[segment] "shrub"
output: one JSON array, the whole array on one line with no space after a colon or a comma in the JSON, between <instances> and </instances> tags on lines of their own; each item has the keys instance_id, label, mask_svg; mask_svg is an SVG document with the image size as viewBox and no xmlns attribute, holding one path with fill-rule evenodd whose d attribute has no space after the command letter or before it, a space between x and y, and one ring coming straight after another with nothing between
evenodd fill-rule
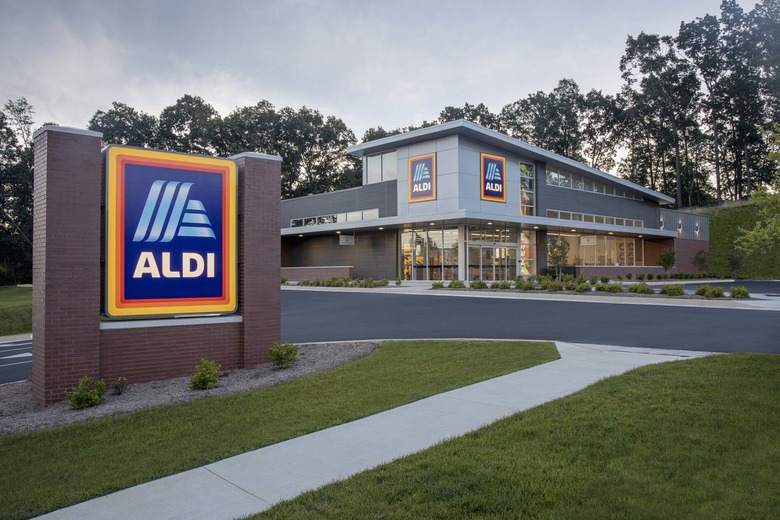
<instances>
[{"instance_id":1,"label":"shrub","mask_svg":"<svg viewBox=\"0 0 780 520\"><path fill-rule=\"evenodd\" d=\"M617 275L617 279L618 281L622 281L623 280L623 276L621 275Z\"/></svg>"},{"instance_id":2,"label":"shrub","mask_svg":"<svg viewBox=\"0 0 780 520\"><path fill-rule=\"evenodd\" d=\"M496 289L507 290L511 288L511 282L507 281L495 281L497 282L493 282L490 286L491 289Z\"/></svg>"},{"instance_id":3,"label":"shrub","mask_svg":"<svg viewBox=\"0 0 780 520\"><path fill-rule=\"evenodd\" d=\"M574 275L568 274L562 274L559 281L563 282L564 283L572 281L576 280L575 279Z\"/></svg>"},{"instance_id":4,"label":"shrub","mask_svg":"<svg viewBox=\"0 0 780 520\"><path fill-rule=\"evenodd\" d=\"M288 281L289 280L285 277L281 277L281 285L286 285Z\"/></svg>"},{"instance_id":5,"label":"shrub","mask_svg":"<svg viewBox=\"0 0 780 520\"><path fill-rule=\"evenodd\" d=\"M196 367L196 371L189 382L189 388L195 390L204 390L214 388L221 374L220 370L221 366L212 361L201 359L200 365Z\"/></svg>"},{"instance_id":6,"label":"shrub","mask_svg":"<svg viewBox=\"0 0 780 520\"><path fill-rule=\"evenodd\" d=\"M674 250L664 249L660 254L658 264L664 269L664 273L670 271L674 266L676 262L676 254Z\"/></svg>"},{"instance_id":7,"label":"shrub","mask_svg":"<svg viewBox=\"0 0 780 520\"><path fill-rule=\"evenodd\" d=\"M381 287L385 287L389 285L389 280L386 278L384 278L380 280L376 282L375 281L375 286Z\"/></svg>"},{"instance_id":8,"label":"shrub","mask_svg":"<svg viewBox=\"0 0 780 520\"><path fill-rule=\"evenodd\" d=\"M433 282L432 283L432 289L439 289L444 287L444 283L441 281L435 281Z\"/></svg>"},{"instance_id":9,"label":"shrub","mask_svg":"<svg viewBox=\"0 0 780 520\"><path fill-rule=\"evenodd\" d=\"M574 291L578 285L576 281L572 280L568 281L566 281L563 285L565 290L570 291Z\"/></svg>"},{"instance_id":10,"label":"shrub","mask_svg":"<svg viewBox=\"0 0 780 520\"><path fill-rule=\"evenodd\" d=\"M463 281L459 280L453 280L449 283L448 287L451 288L465 288L465 284Z\"/></svg>"},{"instance_id":11,"label":"shrub","mask_svg":"<svg viewBox=\"0 0 780 520\"><path fill-rule=\"evenodd\" d=\"M78 384L72 391L66 392L66 396L70 401L72 409L80 409L95 406L100 404L104 401L105 384L103 380L93 382L87 375L81 378Z\"/></svg>"},{"instance_id":12,"label":"shrub","mask_svg":"<svg viewBox=\"0 0 780 520\"><path fill-rule=\"evenodd\" d=\"M636 280L640 281L644 281L645 279L645 275L640 273L641 274L637 274L636 279Z\"/></svg>"},{"instance_id":13,"label":"shrub","mask_svg":"<svg viewBox=\"0 0 780 520\"><path fill-rule=\"evenodd\" d=\"M605 284L609 283L610 278L607 276L601 276L600 279L601 283Z\"/></svg>"},{"instance_id":14,"label":"shrub","mask_svg":"<svg viewBox=\"0 0 780 520\"><path fill-rule=\"evenodd\" d=\"M648 281L653 280L654 276L652 273L648 273L646 276L646 278Z\"/></svg>"},{"instance_id":15,"label":"shrub","mask_svg":"<svg viewBox=\"0 0 780 520\"><path fill-rule=\"evenodd\" d=\"M473 289L485 289L488 287L486 282L481 280L474 280L470 282L469 287Z\"/></svg>"},{"instance_id":16,"label":"shrub","mask_svg":"<svg viewBox=\"0 0 780 520\"><path fill-rule=\"evenodd\" d=\"M600 292L606 292L606 284L602 283L597 283L595 286L595 291Z\"/></svg>"},{"instance_id":17,"label":"shrub","mask_svg":"<svg viewBox=\"0 0 780 520\"><path fill-rule=\"evenodd\" d=\"M548 291L553 292L561 291L563 288L563 284L559 282L552 280L548 280L550 281L545 281L543 285L543 288Z\"/></svg>"},{"instance_id":18,"label":"shrub","mask_svg":"<svg viewBox=\"0 0 780 520\"><path fill-rule=\"evenodd\" d=\"M273 365L277 368L286 368L296 360L298 353L298 347L292 343L286 342L283 343L277 342L270 348L270 358Z\"/></svg>"},{"instance_id":19,"label":"shrub","mask_svg":"<svg viewBox=\"0 0 780 520\"><path fill-rule=\"evenodd\" d=\"M586 279L585 279L584 275L581 274L577 276L576 280L575 280L577 284L582 284L586 283Z\"/></svg>"},{"instance_id":20,"label":"shrub","mask_svg":"<svg viewBox=\"0 0 780 520\"><path fill-rule=\"evenodd\" d=\"M112 388L112 395L119 395L123 394L126 388L127 384L127 379L123 377L119 377L113 385Z\"/></svg>"},{"instance_id":21,"label":"shrub","mask_svg":"<svg viewBox=\"0 0 780 520\"><path fill-rule=\"evenodd\" d=\"M710 298L714 298L723 297L724 293L723 289L719 287L714 287L708 284L700 286L696 289L696 295L703 296Z\"/></svg>"},{"instance_id":22,"label":"shrub","mask_svg":"<svg viewBox=\"0 0 780 520\"><path fill-rule=\"evenodd\" d=\"M633 273L627 273L626 275L626 279L629 280L631 280L633 275L631 274Z\"/></svg>"},{"instance_id":23,"label":"shrub","mask_svg":"<svg viewBox=\"0 0 780 520\"><path fill-rule=\"evenodd\" d=\"M535 287L533 282L529 280L524 280L526 281L521 281L515 285L517 288L524 291L530 291L534 290Z\"/></svg>"},{"instance_id":24,"label":"shrub","mask_svg":"<svg viewBox=\"0 0 780 520\"><path fill-rule=\"evenodd\" d=\"M640 282L642 283L635 284L628 287L629 292L640 294L655 294L654 290L651 286L644 282Z\"/></svg>"},{"instance_id":25,"label":"shrub","mask_svg":"<svg viewBox=\"0 0 780 520\"><path fill-rule=\"evenodd\" d=\"M591 292L591 287L589 284L585 283L580 283L578 284L577 284L574 290L579 293L590 292Z\"/></svg>"},{"instance_id":26,"label":"shrub","mask_svg":"<svg viewBox=\"0 0 780 520\"><path fill-rule=\"evenodd\" d=\"M608 283L610 284L606 284L606 292L613 293L622 293L625 291L624 290L621 284L617 283Z\"/></svg>"},{"instance_id":27,"label":"shrub","mask_svg":"<svg viewBox=\"0 0 780 520\"><path fill-rule=\"evenodd\" d=\"M396 286L400 286L402 283L402 282L400 278L396 278L395 283Z\"/></svg>"},{"instance_id":28,"label":"shrub","mask_svg":"<svg viewBox=\"0 0 780 520\"><path fill-rule=\"evenodd\" d=\"M589 283L593 286L595 286L596 285L598 281L598 277L595 275L594 275L590 277Z\"/></svg>"},{"instance_id":29,"label":"shrub","mask_svg":"<svg viewBox=\"0 0 780 520\"><path fill-rule=\"evenodd\" d=\"M670 285L666 285L661 288L660 293L669 296L682 296L685 294L683 285L675 284Z\"/></svg>"},{"instance_id":30,"label":"shrub","mask_svg":"<svg viewBox=\"0 0 780 520\"><path fill-rule=\"evenodd\" d=\"M730 298L750 298L750 292L746 287L742 286L732 286L730 289Z\"/></svg>"}]
</instances>

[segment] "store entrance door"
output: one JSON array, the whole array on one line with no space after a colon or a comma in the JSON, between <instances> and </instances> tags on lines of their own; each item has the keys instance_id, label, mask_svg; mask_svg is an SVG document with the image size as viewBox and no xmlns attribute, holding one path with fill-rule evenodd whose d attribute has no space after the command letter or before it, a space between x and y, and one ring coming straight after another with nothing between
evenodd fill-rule
<instances>
[{"instance_id":1,"label":"store entrance door","mask_svg":"<svg viewBox=\"0 0 780 520\"><path fill-rule=\"evenodd\" d=\"M468 274L469 280L499 281L514 280L517 275L517 264L518 248L514 247L485 245L471 245L468 250Z\"/></svg>"}]
</instances>

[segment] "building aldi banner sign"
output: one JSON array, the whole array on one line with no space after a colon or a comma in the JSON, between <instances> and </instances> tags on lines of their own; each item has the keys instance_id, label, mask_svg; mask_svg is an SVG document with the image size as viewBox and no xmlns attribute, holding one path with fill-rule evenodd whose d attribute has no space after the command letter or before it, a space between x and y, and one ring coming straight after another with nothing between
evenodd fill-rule
<instances>
[{"instance_id":1,"label":"building aldi banner sign","mask_svg":"<svg viewBox=\"0 0 780 520\"><path fill-rule=\"evenodd\" d=\"M481 153L481 199L491 201L502 202L506 202L506 177L505 173L506 167L506 162L504 157Z\"/></svg>"},{"instance_id":2,"label":"building aldi banner sign","mask_svg":"<svg viewBox=\"0 0 780 520\"><path fill-rule=\"evenodd\" d=\"M186 314L231 313L237 308L237 255L236 164L230 160L111 145L106 151L106 313L112 317Z\"/></svg>"},{"instance_id":3,"label":"building aldi banner sign","mask_svg":"<svg viewBox=\"0 0 780 520\"><path fill-rule=\"evenodd\" d=\"M409 158L409 202L416 202L434 200L436 199L436 167L435 154L429 154L420 156Z\"/></svg>"}]
</instances>

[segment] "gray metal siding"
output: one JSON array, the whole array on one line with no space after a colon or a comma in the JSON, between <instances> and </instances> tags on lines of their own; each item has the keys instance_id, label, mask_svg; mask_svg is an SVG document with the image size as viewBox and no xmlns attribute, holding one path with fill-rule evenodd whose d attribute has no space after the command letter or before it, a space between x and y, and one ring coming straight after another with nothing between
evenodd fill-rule
<instances>
[{"instance_id":1,"label":"gray metal siding","mask_svg":"<svg viewBox=\"0 0 780 520\"><path fill-rule=\"evenodd\" d=\"M678 231L677 238L683 239L709 241L709 217L705 215L695 214L672 210L660 209L660 215L664 222L664 230ZM696 233L696 226L700 228ZM679 228L682 224L682 229Z\"/></svg>"},{"instance_id":2,"label":"gray metal siding","mask_svg":"<svg viewBox=\"0 0 780 520\"><path fill-rule=\"evenodd\" d=\"M350 189L284 200L281 203L281 226L285 228L290 227L290 220L294 218L312 217L354 211L378 208L380 218L397 216L397 180L392 180Z\"/></svg>"},{"instance_id":3,"label":"gray metal siding","mask_svg":"<svg viewBox=\"0 0 780 520\"><path fill-rule=\"evenodd\" d=\"M388 278L393 280L398 276L400 255L398 248L398 234L394 231L357 233L354 246L339 245L339 236L334 234L319 236L312 236L302 239L295 237L287 237L283 238L289 248L290 267L323 266L354 266L354 277L361 278L370 277L376 279Z\"/></svg>"},{"instance_id":4,"label":"gray metal siding","mask_svg":"<svg viewBox=\"0 0 780 520\"><path fill-rule=\"evenodd\" d=\"M545 218L547 209L560 210L624 218L639 219L644 220L644 227L658 229L660 220L659 206L656 202L647 200L642 201L566 188L547 185L545 163L537 162L536 167L537 193L537 215ZM582 171L576 174L584 175Z\"/></svg>"}]
</instances>

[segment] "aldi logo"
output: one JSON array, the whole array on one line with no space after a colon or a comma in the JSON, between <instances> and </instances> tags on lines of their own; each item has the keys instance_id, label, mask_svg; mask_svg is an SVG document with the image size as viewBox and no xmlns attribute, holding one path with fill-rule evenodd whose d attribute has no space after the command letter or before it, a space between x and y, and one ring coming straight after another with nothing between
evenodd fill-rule
<instances>
[{"instance_id":1,"label":"aldi logo","mask_svg":"<svg viewBox=\"0 0 780 520\"><path fill-rule=\"evenodd\" d=\"M491 201L502 202L506 202L506 177L505 172L506 162L504 157L481 153L481 199Z\"/></svg>"},{"instance_id":2,"label":"aldi logo","mask_svg":"<svg viewBox=\"0 0 780 520\"><path fill-rule=\"evenodd\" d=\"M236 269L236 169L234 161L128 147L112 146L106 150L106 313L113 317L183 314L226 313L234 312L237 306Z\"/></svg>"},{"instance_id":3,"label":"aldi logo","mask_svg":"<svg viewBox=\"0 0 780 520\"><path fill-rule=\"evenodd\" d=\"M427 201L436 199L436 168L435 153L426 155L414 157L409 159L409 193L408 202L414 202Z\"/></svg>"}]
</instances>

